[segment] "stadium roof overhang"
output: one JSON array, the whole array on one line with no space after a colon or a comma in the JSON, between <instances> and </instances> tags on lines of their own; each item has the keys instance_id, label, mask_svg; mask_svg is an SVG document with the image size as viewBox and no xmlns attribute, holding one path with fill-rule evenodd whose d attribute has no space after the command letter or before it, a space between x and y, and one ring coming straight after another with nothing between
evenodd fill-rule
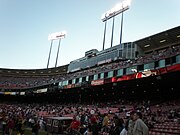
<instances>
[{"instance_id":1,"label":"stadium roof overhang","mask_svg":"<svg viewBox=\"0 0 180 135\"><path fill-rule=\"evenodd\" d=\"M180 44L180 26L178 26L176 27L162 32L145 38L135 41L135 44L141 48L145 53L147 52L151 52L151 51L160 49L165 48L169 46Z\"/></svg>"}]
</instances>

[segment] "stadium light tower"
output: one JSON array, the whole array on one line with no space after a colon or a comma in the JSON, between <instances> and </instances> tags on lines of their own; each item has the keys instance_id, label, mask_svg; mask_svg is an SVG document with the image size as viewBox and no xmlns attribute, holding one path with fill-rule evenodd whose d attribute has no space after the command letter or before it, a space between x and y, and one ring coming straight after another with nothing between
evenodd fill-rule
<instances>
[{"instance_id":1,"label":"stadium light tower","mask_svg":"<svg viewBox=\"0 0 180 135\"><path fill-rule=\"evenodd\" d=\"M58 57L59 51L61 40L61 39L65 38L65 37L67 33L66 31L61 31L63 32L58 32L50 34L49 33L48 40L51 40L51 44L49 54L47 66L48 69L49 63L51 52L53 41L54 40L59 40L58 48L57 53L55 67L57 66Z\"/></svg>"},{"instance_id":2,"label":"stadium light tower","mask_svg":"<svg viewBox=\"0 0 180 135\"><path fill-rule=\"evenodd\" d=\"M120 39L120 45L121 47L122 35L123 19L123 12L129 9L131 2L131 0L125 0L120 3L116 5L116 6L109 10L105 13L102 14L101 19L104 23L105 22L104 34L103 43L103 49L104 51L105 40L106 30L106 26L107 20L111 19L112 18L113 18L112 31L111 42L111 46L112 48L113 41L114 25L115 16L120 15L118 14L122 13L121 24Z\"/></svg>"}]
</instances>

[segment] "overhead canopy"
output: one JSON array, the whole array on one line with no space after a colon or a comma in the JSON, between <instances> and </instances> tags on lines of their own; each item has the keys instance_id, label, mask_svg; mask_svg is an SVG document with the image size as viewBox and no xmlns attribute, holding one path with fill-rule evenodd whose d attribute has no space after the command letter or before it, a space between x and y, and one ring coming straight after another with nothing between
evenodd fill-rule
<instances>
[{"instance_id":1,"label":"overhead canopy","mask_svg":"<svg viewBox=\"0 0 180 135\"><path fill-rule=\"evenodd\" d=\"M159 49L164 48L169 46L174 45L180 44L180 26L173 28L162 32L145 38L135 41L135 42L145 53L148 52Z\"/></svg>"}]
</instances>

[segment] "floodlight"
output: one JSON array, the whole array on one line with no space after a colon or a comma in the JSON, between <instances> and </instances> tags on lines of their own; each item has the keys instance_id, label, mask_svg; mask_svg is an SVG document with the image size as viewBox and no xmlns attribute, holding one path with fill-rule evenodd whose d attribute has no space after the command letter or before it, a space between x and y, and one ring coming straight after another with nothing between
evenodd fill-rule
<instances>
[{"instance_id":1,"label":"floodlight","mask_svg":"<svg viewBox=\"0 0 180 135\"><path fill-rule=\"evenodd\" d=\"M102 13L104 14L101 16L101 19L103 22L121 13L128 9L129 9L130 3L131 5L131 0L124 0L124 1L118 4L110 10L109 9L106 13Z\"/></svg>"},{"instance_id":2,"label":"floodlight","mask_svg":"<svg viewBox=\"0 0 180 135\"><path fill-rule=\"evenodd\" d=\"M63 32L58 32L50 34L49 33L48 40L54 40L61 39L65 38L65 37L67 33L66 31L61 31Z\"/></svg>"},{"instance_id":3,"label":"floodlight","mask_svg":"<svg viewBox=\"0 0 180 135\"><path fill-rule=\"evenodd\" d=\"M122 3L120 3L118 4L114 7L116 12L120 9L122 8Z\"/></svg>"},{"instance_id":4,"label":"floodlight","mask_svg":"<svg viewBox=\"0 0 180 135\"><path fill-rule=\"evenodd\" d=\"M126 0L122 2L122 4L123 8L131 5L131 0Z\"/></svg>"}]
</instances>

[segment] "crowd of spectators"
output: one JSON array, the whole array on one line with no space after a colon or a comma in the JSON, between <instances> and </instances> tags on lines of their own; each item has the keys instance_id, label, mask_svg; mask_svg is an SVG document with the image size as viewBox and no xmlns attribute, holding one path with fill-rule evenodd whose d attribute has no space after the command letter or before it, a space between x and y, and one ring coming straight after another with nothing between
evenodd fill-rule
<instances>
[{"instance_id":1,"label":"crowd of spectators","mask_svg":"<svg viewBox=\"0 0 180 135\"><path fill-rule=\"evenodd\" d=\"M94 135L120 135L120 132L129 132L129 134L134 134L138 132L144 132L143 135L157 133L163 133L176 134L180 133L180 102L178 101L159 103L142 102L140 103L136 102L124 101L123 100L118 103L112 103L104 104L106 103L86 104L36 104L25 104L16 103L10 104L6 103L0 104L0 128L3 135L7 134L12 135L12 131L15 130L22 134L24 133L24 128L30 128L33 133L38 134L39 129L46 131L47 123L46 118L51 116L62 117L71 116L74 118L69 128L76 130L82 134L86 135L88 133ZM156 129L164 129L159 127L166 123L168 127L171 125L173 130L162 130L160 131Z\"/></svg>"}]
</instances>

